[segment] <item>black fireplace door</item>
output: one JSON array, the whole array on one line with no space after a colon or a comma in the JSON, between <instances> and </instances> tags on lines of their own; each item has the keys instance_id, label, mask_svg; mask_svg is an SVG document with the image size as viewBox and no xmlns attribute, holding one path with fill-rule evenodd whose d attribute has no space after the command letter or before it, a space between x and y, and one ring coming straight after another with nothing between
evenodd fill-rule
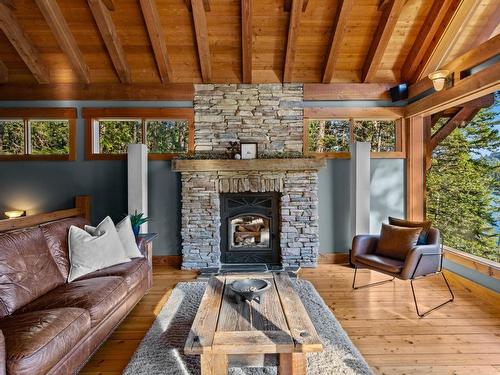
<instances>
[{"instance_id":1,"label":"black fireplace door","mask_svg":"<svg viewBox=\"0 0 500 375\"><path fill-rule=\"evenodd\" d=\"M279 242L279 193L229 193L221 195L221 263L264 263L274 265L280 263Z\"/></svg>"}]
</instances>

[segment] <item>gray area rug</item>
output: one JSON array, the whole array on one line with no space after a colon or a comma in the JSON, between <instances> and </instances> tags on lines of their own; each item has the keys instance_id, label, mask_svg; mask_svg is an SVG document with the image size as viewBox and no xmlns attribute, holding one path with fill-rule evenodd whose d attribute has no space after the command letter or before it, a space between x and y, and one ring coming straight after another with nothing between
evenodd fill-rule
<instances>
[{"instance_id":1,"label":"gray area rug","mask_svg":"<svg viewBox=\"0 0 500 375\"><path fill-rule=\"evenodd\" d=\"M184 356L183 351L184 345L206 286L206 282L181 282L176 286L167 302L142 341L125 370L124 375L154 375L158 374L181 375L200 375L200 365L199 356ZM372 374L369 367L311 283L303 280L291 280L312 320L325 348L322 353L307 353L307 374L312 375L357 374ZM230 367L229 375L277 375L276 357L270 356L266 358L265 367L245 368Z\"/></svg>"}]
</instances>

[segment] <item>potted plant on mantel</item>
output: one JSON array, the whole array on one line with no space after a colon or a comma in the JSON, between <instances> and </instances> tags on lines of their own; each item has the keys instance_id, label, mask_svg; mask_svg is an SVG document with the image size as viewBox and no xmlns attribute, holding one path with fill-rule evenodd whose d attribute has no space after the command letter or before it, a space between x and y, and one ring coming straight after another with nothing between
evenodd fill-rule
<instances>
[{"instance_id":1,"label":"potted plant on mantel","mask_svg":"<svg viewBox=\"0 0 500 375\"><path fill-rule=\"evenodd\" d=\"M138 213L136 209L134 213L130 215L130 219L134 235L137 238L139 234L141 225L152 220L148 217L144 217L144 213Z\"/></svg>"}]
</instances>

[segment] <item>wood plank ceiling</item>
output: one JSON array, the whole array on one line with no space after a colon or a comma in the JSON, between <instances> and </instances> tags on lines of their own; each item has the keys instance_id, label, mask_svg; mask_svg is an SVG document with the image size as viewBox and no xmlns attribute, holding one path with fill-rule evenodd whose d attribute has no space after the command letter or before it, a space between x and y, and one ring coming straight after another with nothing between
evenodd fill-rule
<instances>
[{"instance_id":1,"label":"wood plank ceiling","mask_svg":"<svg viewBox=\"0 0 500 375\"><path fill-rule=\"evenodd\" d=\"M494 0L205 0L0 0L0 71L0 82L12 84L109 83L138 83L265 82L370 82L389 83L405 81L414 82L462 53L499 33L500 2Z\"/></svg>"}]
</instances>

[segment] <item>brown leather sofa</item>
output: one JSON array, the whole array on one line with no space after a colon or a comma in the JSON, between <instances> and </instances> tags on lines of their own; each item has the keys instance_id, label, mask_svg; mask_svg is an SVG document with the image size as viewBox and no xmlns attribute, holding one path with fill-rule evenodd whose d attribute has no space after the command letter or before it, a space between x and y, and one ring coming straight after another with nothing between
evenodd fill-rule
<instances>
[{"instance_id":1,"label":"brown leather sofa","mask_svg":"<svg viewBox=\"0 0 500 375\"><path fill-rule=\"evenodd\" d=\"M84 276L70 283L66 282L70 266L67 241L68 231L71 225L82 227L88 223L82 217L72 217L28 228L0 233L0 375L70 374L78 371L150 288L152 277L151 259L147 257L134 259L130 262L103 269ZM142 253L147 255L146 247L139 243Z\"/></svg>"},{"instance_id":2,"label":"brown leather sofa","mask_svg":"<svg viewBox=\"0 0 500 375\"><path fill-rule=\"evenodd\" d=\"M358 235L354 237L352 245L351 258L351 262L355 268L352 288L357 289L378 285L392 281L396 278L403 280L410 280L417 316L422 317L454 300L454 295L442 270L442 264L443 254L440 245L440 235L439 230L430 227L427 237L427 243L424 245L416 245L409 251L403 259L399 256L380 255L376 253L377 247L380 237L377 235ZM442 276L451 297L441 304L424 312L420 311L415 292L414 281L417 279L439 274ZM356 286L356 277L358 268L365 268L391 276L391 279L360 286Z\"/></svg>"}]
</instances>

